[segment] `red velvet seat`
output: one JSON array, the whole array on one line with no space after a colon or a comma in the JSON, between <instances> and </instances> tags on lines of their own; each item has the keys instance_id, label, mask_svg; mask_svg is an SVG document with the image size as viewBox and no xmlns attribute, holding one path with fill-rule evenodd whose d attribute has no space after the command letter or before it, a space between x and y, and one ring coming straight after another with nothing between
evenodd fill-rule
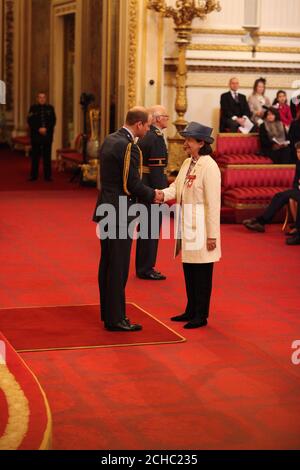
<instances>
[{"instance_id":1,"label":"red velvet seat","mask_svg":"<svg viewBox=\"0 0 300 470\"><path fill-rule=\"evenodd\" d=\"M220 166L235 165L261 164L272 164L272 160L269 157L252 154L239 154L233 155L223 155L218 158L217 157L217 162Z\"/></svg>"},{"instance_id":2,"label":"red velvet seat","mask_svg":"<svg viewBox=\"0 0 300 470\"><path fill-rule=\"evenodd\" d=\"M259 136L256 134L250 134L246 135L242 134L222 134L217 135L216 144L216 150L215 155L217 163L222 166L225 166L229 164L272 164L272 160L268 157L260 155L260 145Z\"/></svg>"},{"instance_id":3,"label":"red velvet seat","mask_svg":"<svg viewBox=\"0 0 300 470\"><path fill-rule=\"evenodd\" d=\"M80 165L84 163L83 159L82 150L82 134L79 134L76 138L74 143L74 147L62 148L56 150L56 157L58 169L60 171L65 171L66 164L70 164L72 167Z\"/></svg>"},{"instance_id":4,"label":"red velvet seat","mask_svg":"<svg viewBox=\"0 0 300 470\"><path fill-rule=\"evenodd\" d=\"M277 186L261 187L249 187L233 188L227 191L224 197L224 202L225 206L229 207L240 208L263 208L269 205L270 202L274 195L280 192L290 188L290 186L286 187Z\"/></svg>"},{"instance_id":5,"label":"red velvet seat","mask_svg":"<svg viewBox=\"0 0 300 470\"><path fill-rule=\"evenodd\" d=\"M26 156L28 156L31 148L31 143L30 136L28 135L24 135L22 136L18 136L14 137L13 136L11 140L13 149L19 149L25 151Z\"/></svg>"},{"instance_id":6,"label":"red velvet seat","mask_svg":"<svg viewBox=\"0 0 300 470\"><path fill-rule=\"evenodd\" d=\"M222 170L222 186L223 206L235 209L235 219L237 223L248 217L254 217L260 214L263 208L267 207L275 194L292 187L295 170L295 165L250 165L246 166L240 165L233 165ZM281 221L282 215L279 214L277 221Z\"/></svg>"},{"instance_id":7,"label":"red velvet seat","mask_svg":"<svg viewBox=\"0 0 300 470\"><path fill-rule=\"evenodd\" d=\"M222 171L222 183L223 191L225 195L228 190L233 188L268 187L276 186L277 187L292 187L295 170L295 165L259 165L237 166L232 166L228 167Z\"/></svg>"}]
</instances>

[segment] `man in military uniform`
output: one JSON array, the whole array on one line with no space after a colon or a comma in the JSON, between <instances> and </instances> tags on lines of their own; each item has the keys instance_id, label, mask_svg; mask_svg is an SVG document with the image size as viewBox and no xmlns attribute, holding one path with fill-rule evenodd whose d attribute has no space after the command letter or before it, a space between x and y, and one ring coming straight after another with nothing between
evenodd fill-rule
<instances>
[{"instance_id":1,"label":"man in military uniform","mask_svg":"<svg viewBox=\"0 0 300 470\"><path fill-rule=\"evenodd\" d=\"M152 124L149 131L144 138L140 139L138 144L142 151L143 155L143 182L147 185L158 190L166 188L168 185L166 174L166 170L168 162L168 151L162 131L167 127L169 117L166 110L163 106L158 105L151 108L152 118ZM147 205L148 213L148 238L138 238L136 252L136 276L142 279L153 280L165 280L166 276L155 270L159 237L159 232L156 239L151 237L151 204Z\"/></svg>"},{"instance_id":2,"label":"man in military uniform","mask_svg":"<svg viewBox=\"0 0 300 470\"><path fill-rule=\"evenodd\" d=\"M99 223L101 250L101 256L99 268L99 284L101 307L101 319L104 323L105 328L110 331L138 331L142 329L141 325L131 324L126 315L125 290L128 277L132 242L132 237L128 233L128 229L136 217L127 216L131 206L137 201L151 203L157 195L155 190L145 185L141 179L142 154L135 142L136 138L144 136L149 129L151 118L145 108L135 107L128 112L125 125L116 132L106 137L100 151L100 173L101 187L93 220ZM107 215L112 207L115 218L111 223L108 219Z\"/></svg>"},{"instance_id":3,"label":"man in military uniform","mask_svg":"<svg viewBox=\"0 0 300 470\"><path fill-rule=\"evenodd\" d=\"M51 153L54 129L56 122L56 115L53 106L47 104L47 97L45 93L40 92L37 96L37 104L31 106L28 116L28 123L30 128L32 149L31 154L32 161L31 170L30 181L34 181L37 180L39 172L39 162L41 155L43 158L44 179L47 181L52 181L51 160Z\"/></svg>"}]
</instances>

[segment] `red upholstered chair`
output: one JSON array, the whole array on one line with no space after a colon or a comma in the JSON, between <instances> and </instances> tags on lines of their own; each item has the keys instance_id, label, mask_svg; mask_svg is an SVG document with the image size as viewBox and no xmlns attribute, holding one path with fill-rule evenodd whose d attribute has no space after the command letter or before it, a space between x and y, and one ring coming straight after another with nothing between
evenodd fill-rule
<instances>
[{"instance_id":1,"label":"red upholstered chair","mask_svg":"<svg viewBox=\"0 0 300 470\"><path fill-rule=\"evenodd\" d=\"M292 187L295 169L295 165L229 165L222 173L222 188L223 202L224 206L234 208L236 212L236 221L239 222L245 218L245 210L248 216L257 215L255 212L267 207L274 195L279 192L283 191Z\"/></svg>"},{"instance_id":2,"label":"red upholstered chair","mask_svg":"<svg viewBox=\"0 0 300 470\"><path fill-rule=\"evenodd\" d=\"M243 164L272 164L272 160L268 157L260 155L260 143L258 134L250 134L222 133L217 135L215 157L217 162L220 166L224 166L234 164L242 165Z\"/></svg>"},{"instance_id":3,"label":"red upholstered chair","mask_svg":"<svg viewBox=\"0 0 300 470\"><path fill-rule=\"evenodd\" d=\"M62 148L56 150L56 159L58 171L65 171L66 166L77 167L81 164L83 164L82 147L82 134L80 134L76 137L73 148Z\"/></svg>"},{"instance_id":4,"label":"red upholstered chair","mask_svg":"<svg viewBox=\"0 0 300 470\"><path fill-rule=\"evenodd\" d=\"M20 150L25 151L25 154L28 158L31 148L31 144L30 137L27 133L27 135L12 137L11 141L13 150Z\"/></svg>"}]
</instances>

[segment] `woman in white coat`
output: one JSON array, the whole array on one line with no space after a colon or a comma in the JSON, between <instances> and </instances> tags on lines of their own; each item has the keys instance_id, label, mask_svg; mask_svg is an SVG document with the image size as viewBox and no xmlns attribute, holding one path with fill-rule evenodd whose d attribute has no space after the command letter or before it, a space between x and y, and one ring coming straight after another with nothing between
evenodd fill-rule
<instances>
[{"instance_id":1,"label":"woman in white coat","mask_svg":"<svg viewBox=\"0 0 300 470\"><path fill-rule=\"evenodd\" d=\"M185 139L185 148L190 157L185 160L175 181L170 187L162 191L161 198L165 201L176 199L179 209L179 215L176 219L176 255L181 250L187 297L187 304L184 314L170 318L171 320L186 322L184 328L189 329L207 326L212 287L213 267L215 262L219 261L221 256L220 237L221 178L219 169L215 161L209 155L212 151L210 145L215 140L211 137L212 129L192 121L181 134Z\"/></svg>"}]
</instances>

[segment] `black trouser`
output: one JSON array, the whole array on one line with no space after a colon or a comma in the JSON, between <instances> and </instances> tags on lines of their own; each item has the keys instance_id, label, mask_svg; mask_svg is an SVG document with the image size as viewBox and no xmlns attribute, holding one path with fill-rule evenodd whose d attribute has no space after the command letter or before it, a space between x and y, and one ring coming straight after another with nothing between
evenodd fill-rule
<instances>
[{"instance_id":1,"label":"black trouser","mask_svg":"<svg viewBox=\"0 0 300 470\"><path fill-rule=\"evenodd\" d=\"M209 315L209 310L212 287L213 269L214 263L197 264L183 263L183 267L185 279L186 291L188 301L185 312L192 320L201 321L207 319Z\"/></svg>"},{"instance_id":2,"label":"black trouser","mask_svg":"<svg viewBox=\"0 0 300 470\"><path fill-rule=\"evenodd\" d=\"M43 164L44 176L45 179L50 179L52 175L51 166L51 156L52 142L47 139L43 140L32 141L32 147L31 156L32 160L31 171L31 178L38 178L39 172L39 167L40 157L42 156L43 160Z\"/></svg>"},{"instance_id":3,"label":"black trouser","mask_svg":"<svg viewBox=\"0 0 300 470\"><path fill-rule=\"evenodd\" d=\"M125 290L129 272L131 246L133 241L130 237L126 239L111 239L101 240L101 257L99 267L98 284L99 282L101 310L101 319L107 327L114 325L122 320L126 317L126 309Z\"/></svg>"},{"instance_id":4,"label":"black trouser","mask_svg":"<svg viewBox=\"0 0 300 470\"><path fill-rule=\"evenodd\" d=\"M148 216L148 239L138 238L136 248L136 275L145 275L149 273L155 267L157 255L159 238L159 234L162 222L162 217L160 213L159 222L159 232L154 234L155 238L151 238L151 221L152 223L151 214L151 204L143 204L147 208Z\"/></svg>"},{"instance_id":5,"label":"black trouser","mask_svg":"<svg viewBox=\"0 0 300 470\"><path fill-rule=\"evenodd\" d=\"M270 223L277 212L289 202L289 199L292 199L298 202L297 214L296 219L296 227L299 232L300 230L300 191L296 189L292 189L290 190L284 191L276 194L273 198L270 204L266 210L261 216L257 218L258 222L264 225Z\"/></svg>"},{"instance_id":6,"label":"black trouser","mask_svg":"<svg viewBox=\"0 0 300 470\"><path fill-rule=\"evenodd\" d=\"M290 149L289 147L285 147L277 150L271 150L269 153L269 155L272 160L274 164L289 164L291 161L291 154ZM266 154L268 155L268 151Z\"/></svg>"}]
</instances>

